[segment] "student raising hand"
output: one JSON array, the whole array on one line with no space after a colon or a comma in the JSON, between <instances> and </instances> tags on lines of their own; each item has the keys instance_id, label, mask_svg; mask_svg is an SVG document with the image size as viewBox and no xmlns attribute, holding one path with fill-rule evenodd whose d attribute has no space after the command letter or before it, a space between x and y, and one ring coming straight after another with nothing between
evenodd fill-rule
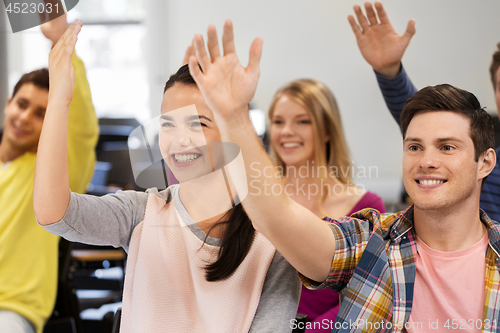
<instances>
[{"instance_id":1,"label":"student raising hand","mask_svg":"<svg viewBox=\"0 0 500 333\"><path fill-rule=\"evenodd\" d=\"M356 37L357 43L363 57L373 68L377 72L387 77L394 77L399 73L401 60L406 49L412 37L416 32L414 19L409 20L406 31L403 35L398 35L394 29L381 2L377 1L374 5L374 8L370 2L365 2L366 17L358 4L353 7L356 15L357 20L351 15L348 16L348 20Z\"/></svg>"},{"instance_id":2,"label":"student raising hand","mask_svg":"<svg viewBox=\"0 0 500 333\"><path fill-rule=\"evenodd\" d=\"M73 67L71 60L75 47L78 35L82 27L82 21L75 20L61 37L49 55L49 90L47 110L41 134L36 164L33 202L35 213L39 222L45 224L56 222L64 216L69 200L70 194L68 190L70 185L68 166L68 124L69 106L73 96L75 80Z\"/></svg>"}]
</instances>

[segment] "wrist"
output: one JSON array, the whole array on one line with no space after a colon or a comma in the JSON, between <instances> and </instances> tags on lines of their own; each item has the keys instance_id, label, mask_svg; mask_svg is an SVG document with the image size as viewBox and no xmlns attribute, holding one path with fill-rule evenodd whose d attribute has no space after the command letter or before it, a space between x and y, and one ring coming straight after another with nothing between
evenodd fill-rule
<instances>
[{"instance_id":1,"label":"wrist","mask_svg":"<svg viewBox=\"0 0 500 333\"><path fill-rule=\"evenodd\" d=\"M249 108L250 107L246 106L232 111L230 116L226 117L219 117L215 116L216 122L221 130L233 130L237 128L242 129L249 127L253 128L249 116Z\"/></svg>"},{"instance_id":2,"label":"wrist","mask_svg":"<svg viewBox=\"0 0 500 333\"><path fill-rule=\"evenodd\" d=\"M69 108L71 100L68 101L64 99L60 98L52 97L51 99L49 96L47 107L47 109L68 109L69 111Z\"/></svg>"},{"instance_id":3,"label":"wrist","mask_svg":"<svg viewBox=\"0 0 500 333\"><path fill-rule=\"evenodd\" d=\"M397 62L399 63L389 66L387 66L383 68L374 69L378 74L384 77L389 78L395 78L401 71L401 62Z\"/></svg>"}]
</instances>

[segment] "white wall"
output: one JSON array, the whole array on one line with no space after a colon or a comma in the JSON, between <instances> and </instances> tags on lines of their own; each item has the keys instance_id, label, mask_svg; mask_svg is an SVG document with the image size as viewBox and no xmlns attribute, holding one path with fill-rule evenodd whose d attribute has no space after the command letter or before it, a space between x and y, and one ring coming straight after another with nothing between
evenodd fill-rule
<instances>
[{"instance_id":1,"label":"white wall","mask_svg":"<svg viewBox=\"0 0 500 333\"><path fill-rule=\"evenodd\" d=\"M232 18L235 29L237 51L243 64L247 63L249 46L255 37L263 37L264 49L261 65L261 76L253 107L267 110L274 93L281 85L296 78L309 77L322 81L330 87L338 100L347 134L347 138L353 159L358 166L378 166L380 181L391 183L389 191L383 195L389 200L401 174L401 137L397 126L389 115L377 86L373 72L360 55L346 15L353 14L352 6L361 1L345 0L341 1L325 0L261 0L245 1L223 0L149 0L150 14L149 26L153 29L149 34L154 55L150 60L157 66L151 92L153 112L159 112L162 88L165 79L179 67L185 50L195 33L206 33L207 25L213 22L220 32L225 19ZM397 31L403 33L410 18L415 18L417 31L404 58L404 64L417 88L442 83L449 83L474 92L491 113L496 111L493 93L488 72L491 56L500 40L500 1L423 0L417 1L388 0L383 3Z\"/></svg>"},{"instance_id":2,"label":"white wall","mask_svg":"<svg viewBox=\"0 0 500 333\"><path fill-rule=\"evenodd\" d=\"M323 81L332 89L339 103L350 149L356 165L366 167L377 166L379 171L377 179L369 187L379 192L387 200L396 200L401 172L401 139L398 128L388 113L376 83L373 72L361 57L346 17L353 12L352 6L361 1L347 0L178 0L148 0L143 3L147 8L148 42L144 45L137 45L148 51L152 117L159 113L163 87L168 76L176 71L180 65L185 51L195 33L206 33L207 25L213 22L220 31L225 19L232 18L235 29L237 51L243 63L247 63L249 46L255 37L264 38L264 51L261 63L261 78L253 105L266 111L274 93L282 85L295 78L310 77ZM479 2L460 0L418 1L388 0L383 3L398 32L403 33L409 18L416 19L417 32L404 58L404 64L417 87L442 83L450 83L474 92L482 103L492 112L496 111L488 70L491 56L500 37L500 2L489 0ZM35 68L45 65L50 44L42 38L38 27L18 34L8 33L9 76L12 85L26 67ZM23 51L27 44L36 46L44 56L29 65ZM387 183L387 188L383 188L379 183Z\"/></svg>"}]
</instances>

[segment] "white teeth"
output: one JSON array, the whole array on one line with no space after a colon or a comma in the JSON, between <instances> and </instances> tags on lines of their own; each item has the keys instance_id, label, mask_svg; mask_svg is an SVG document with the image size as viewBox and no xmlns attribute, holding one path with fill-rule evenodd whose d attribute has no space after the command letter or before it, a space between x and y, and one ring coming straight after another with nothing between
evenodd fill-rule
<instances>
[{"instance_id":1,"label":"white teeth","mask_svg":"<svg viewBox=\"0 0 500 333\"><path fill-rule=\"evenodd\" d=\"M431 185L435 185L440 184L445 182L442 180L421 180L418 182L422 185L429 186Z\"/></svg>"},{"instance_id":2,"label":"white teeth","mask_svg":"<svg viewBox=\"0 0 500 333\"><path fill-rule=\"evenodd\" d=\"M190 162L200 157L202 155L200 154L175 154L174 157L177 163L185 163Z\"/></svg>"},{"instance_id":3,"label":"white teeth","mask_svg":"<svg viewBox=\"0 0 500 333\"><path fill-rule=\"evenodd\" d=\"M283 146L285 148L294 148L299 147L299 144L297 143L284 143Z\"/></svg>"}]
</instances>

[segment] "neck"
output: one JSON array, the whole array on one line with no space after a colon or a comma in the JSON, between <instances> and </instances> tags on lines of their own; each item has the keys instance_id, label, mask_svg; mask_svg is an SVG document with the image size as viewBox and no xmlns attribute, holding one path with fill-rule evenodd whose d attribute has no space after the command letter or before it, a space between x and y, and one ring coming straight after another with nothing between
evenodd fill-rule
<instances>
[{"instance_id":1,"label":"neck","mask_svg":"<svg viewBox=\"0 0 500 333\"><path fill-rule=\"evenodd\" d=\"M443 251L456 251L468 248L478 242L484 235L486 231L486 226L480 221L479 206L479 200L475 201L469 200L469 202L465 202L459 203L460 207L449 207L442 209L432 211L419 209L415 206L414 213L414 224L415 230L419 238L430 247L436 250Z\"/></svg>"},{"instance_id":2,"label":"neck","mask_svg":"<svg viewBox=\"0 0 500 333\"><path fill-rule=\"evenodd\" d=\"M2 139L0 143L0 161L3 163L7 163L14 160L19 157L23 155L26 151L22 151L18 149L14 149L12 146L7 143L6 139L3 134Z\"/></svg>"},{"instance_id":3,"label":"neck","mask_svg":"<svg viewBox=\"0 0 500 333\"><path fill-rule=\"evenodd\" d=\"M234 199L229 194L227 186L222 176L217 172L186 182L180 183L179 194L180 198L187 212L193 220L203 231L208 232L233 206ZM221 228L216 228L211 235L218 235Z\"/></svg>"}]
</instances>

